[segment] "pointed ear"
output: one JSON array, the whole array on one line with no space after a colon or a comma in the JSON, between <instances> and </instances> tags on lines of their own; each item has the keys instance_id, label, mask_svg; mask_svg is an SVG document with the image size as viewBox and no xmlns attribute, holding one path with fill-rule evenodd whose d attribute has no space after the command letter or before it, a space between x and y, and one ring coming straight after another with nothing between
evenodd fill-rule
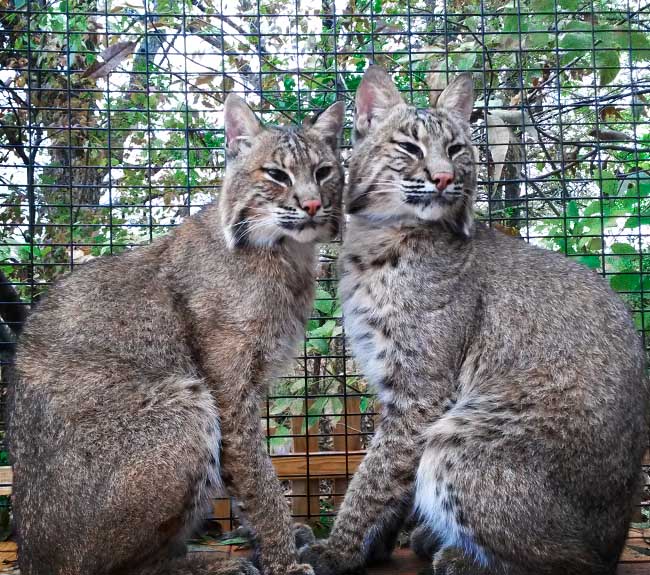
<instances>
[{"instance_id":1,"label":"pointed ear","mask_svg":"<svg viewBox=\"0 0 650 575\"><path fill-rule=\"evenodd\" d=\"M356 92L355 129L355 139L360 139L366 136L373 122L385 115L394 107L405 103L389 75L380 66L372 65L366 71Z\"/></svg>"},{"instance_id":2,"label":"pointed ear","mask_svg":"<svg viewBox=\"0 0 650 575\"><path fill-rule=\"evenodd\" d=\"M426 82L429 89L428 98L430 107L435 108L440 96L448 84L447 79L447 74L446 70L443 66L444 62L439 62L436 64L432 65L431 70L426 77Z\"/></svg>"},{"instance_id":3,"label":"pointed ear","mask_svg":"<svg viewBox=\"0 0 650 575\"><path fill-rule=\"evenodd\" d=\"M224 120L226 140L226 147L229 155L234 156L244 149L250 148L250 139L262 131L263 128L259 120L244 100L235 94L229 94L225 101L224 110Z\"/></svg>"},{"instance_id":4,"label":"pointed ear","mask_svg":"<svg viewBox=\"0 0 650 575\"><path fill-rule=\"evenodd\" d=\"M310 128L311 131L317 132L319 136L329 144L332 149L337 150L339 145L343 128L345 109L345 103L342 101L338 101L331 105L314 120Z\"/></svg>"},{"instance_id":5,"label":"pointed ear","mask_svg":"<svg viewBox=\"0 0 650 575\"><path fill-rule=\"evenodd\" d=\"M473 80L471 74L467 73L463 73L455 77L451 83L442 91L437 101L436 107L440 109L444 109L462 117L465 121L469 121L474 107L474 100L475 98Z\"/></svg>"}]
</instances>

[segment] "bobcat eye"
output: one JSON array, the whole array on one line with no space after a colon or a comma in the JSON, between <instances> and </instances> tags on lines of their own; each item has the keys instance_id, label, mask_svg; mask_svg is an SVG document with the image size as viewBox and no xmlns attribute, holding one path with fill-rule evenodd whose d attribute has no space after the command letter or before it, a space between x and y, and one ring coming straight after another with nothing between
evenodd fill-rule
<instances>
[{"instance_id":1,"label":"bobcat eye","mask_svg":"<svg viewBox=\"0 0 650 575\"><path fill-rule=\"evenodd\" d=\"M455 155L460 152L463 148L463 146L459 144L455 144L450 146L449 145L447 152L448 152L448 156L451 157Z\"/></svg>"},{"instance_id":2,"label":"bobcat eye","mask_svg":"<svg viewBox=\"0 0 650 575\"><path fill-rule=\"evenodd\" d=\"M316 180L319 184L321 183L331 175L332 171L332 166L324 165L317 168L314 175Z\"/></svg>"},{"instance_id":3,"label":"bobcat eye","mask_svg":"<svg viewBox=\"0 0 650 575\"><path fill-rule=\"evenodd\" d=\"M417 145L411 142L401 141L402 142L397 142L399 147L403 150L409 154L417 157L418 159L423 157L422 149Z\"/></svg>"},{"instance_id":4,"label":"bobcat eye","mask_svg":"<svg viewBox=\"0 0 650 575\"><path fill-rule=\"evenodd\" d=\"M285 185L291 185L291 178L287 173L282 170L275 168L263 168L265 172L270 178L279 183Z\"/></svg>"}]
</instances>

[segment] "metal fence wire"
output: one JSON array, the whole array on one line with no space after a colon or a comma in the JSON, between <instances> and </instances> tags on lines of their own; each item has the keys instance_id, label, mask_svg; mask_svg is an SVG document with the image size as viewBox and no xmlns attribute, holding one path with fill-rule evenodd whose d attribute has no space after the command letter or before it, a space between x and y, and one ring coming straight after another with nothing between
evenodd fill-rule
<instances>
[{"instance_id":1,"label":"metal fence wire","mask_svg":"<svg viewBox=\"0 0 650 575\"><path fill-rule=\"evenodd\" d=\"M650 4L623 0L329 0L0 0L0 354L3 367L11 362L15 342L30 307L58 276L92 259L152 240L219 195L225 161L222 107L227 92L242 94L267 123L299 121L340 98L350 103L343 156L347 155L353 96L365 68L372 62L385 66L409 100L424 108L432 73L472 71L478 88L471 129L481 157L478 216L509 234L568 255L604 275L629 304L642 334L650 332ZM378 405L346 348L336 293L336 242L321 249L318 296L301 353L285 376L272 383L269 399L263 410L269 448L297 516L307 518L325 531L372 432ZM228 502L214 503L223 529L230 527Z\"/></svg>"}]
</instances>

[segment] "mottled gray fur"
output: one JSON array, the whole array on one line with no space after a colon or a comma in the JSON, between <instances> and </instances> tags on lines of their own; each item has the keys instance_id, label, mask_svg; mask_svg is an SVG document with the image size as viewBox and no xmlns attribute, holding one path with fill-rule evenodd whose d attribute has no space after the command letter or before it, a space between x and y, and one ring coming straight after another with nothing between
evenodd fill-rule
<instances>
[{"instance_id":1,"label":"mottled gray fur","mask_svg":"<svg viewBox=\"0 0 650 575\"><path fill-rule=\"evenodd\" d=\"M440 96L436 109L422 111L405 104L387 74L375 66L367 72L357 93L357 142L350 161L349 183L345 199L350 218L341 258L341 288L347 332L360 365L381 398L382 418L368 454L351 484L329 540L304 550L300 556L314 565L317 575L357 572L387 541L414 505L422 522L415 544L421 554L434 554L436 574L613 575L624 542L640 477L640 461L647 442L649 391L644 374L644 352L627 308L601 277L567 258L474 223L470 212L476 186L476 155L470 141L468 122L474 101L471 77L459 75Z\"/></svg>"},{"instance_id":2,"label":"mottled gray fur","mask_svg":"<svg viewBox=\"0 0 650 575\"><path fill-rule=\"evenodd\" d=\"M221 199L150 245L90 263L61 280L39 304L26 325L17 353L15 380L10 388L9 443L15 478L13 504L19 543L19 562L22 575L216 575L258 573L251 563L219 560L219 555L184 555L185 540L200 521L222 483L238 501L256 533L262 571L268 575L310 574L312 568L297 563L289 510L264 445L259 410L270 377L289 360L303 334L313 297L317 240L330 238L337 228L343 177L336 150L343 119L343 104L334 104L312 124L299 129L263 128L243 100L231 95L224 106L229 159Z\"/></svg>"}]
</instances>

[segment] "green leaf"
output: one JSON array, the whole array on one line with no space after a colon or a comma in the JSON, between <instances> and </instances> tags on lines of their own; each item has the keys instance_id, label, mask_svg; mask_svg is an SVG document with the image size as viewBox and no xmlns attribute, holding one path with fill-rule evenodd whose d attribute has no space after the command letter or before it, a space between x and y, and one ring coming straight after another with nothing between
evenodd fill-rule
<instances>
[{"instance_id":1,"label":"green leaf","mask_svg":"<svg viewBox=\"0 0 650 575\"><path fill-rule=\"evenodd\" d=\"M329 412L333 414L336 414L341 413L344 411L343 406L343 402L340 398L336 397L332 397L331 399L330 397L330 405Z\"/></svg>"},{"instance_id":2,"label":"green leaf","mask_svg":"<svg viewBox=\"0 0 650 575\"><path fill-rule=\"evenodd\" d=\"M602 264L602 260L600 256L596 255L586 255L578 258L578 261L584 265L592 269L597 269L601 268Z\"/></svg>"},{"instance_id":3,"label":"green leaf","mask_svg":"<svg viewBox=\"0 0 650 575\"><path fill-rule=\"evenodd\" d=\"M609 217L632 216L635 212L638 205L638 201L634 199L613 199L609 200L603 201L603 214Z\"/></svg>"},{"instance_id":4,"label":"green leaf","mask_svg":"<svg viewBox=\"0 0 650 575\"><path fill-rule=\"evenodd\" d=\"M331 402L332 398L325 396L316 399L309 407L308 412L307 425L311 428L318 424L319 419L326 413L328 412L327 406L329 405L331 410ZM305 431L305 424L303 421L302 430L303 434Z\"/></svg>"},{"instance_id":5,"label":"green leaf","mask_svg":"<svg viewBox=\"0 0 650 575\"><path fill-rule=\"evenodd\" d=\"M367 413L368 411L369 399L367 396L363 396L360 400L360 412L363 413Z\"/></svg>"},{"instance_id":6,"label":"green leaf","mask_svg":"<svg viewBox=\"0 0 650 575\"><path fill-rule=\"evenodd\" d=\"M626 243L617 242L611 245L611 252L615 254L632 254L637 255L638 253L636 249L632 246Z\"/></svg>"},{"instance_id":7,"label":"green leaf","mask_svg":"<svg viewBox=\"0 0 650 575\"><path fill-rule=\"evenodd\" d=\"M329 351L330 340L336 327L336 322L333 320L329 320L319 327L312 329L307 332L308 339L307 346L309 350L314 350L323 355L327 355Z\"/></svg>"},{"instance_id":8,"label":"green leaf","mask_svg":"<svg viewBox=\"0 0 650 575\"><path fill-rule=\"evenodd\" d=\"M620 70L620 56L618 51L611 49L605 50L596 50L595 55L595 63L599 73L600 82L600 86L605 86L611 83L617 76Z\"/></svg>"},{"instance_id":9,"label":"green leaf","mask_svg":"<svg viewBox=\"0 0 650 575\"><path fill-rule=\"evenodd\" d=\"M588 237L579 237L577 244L578 251L583 252L601 252L603 243L601 237L594 237L592 236L600 234L600 222L598 219L597 224L597 229L595 225L590 226L586 226L582 233ZM568 253L572 253L572 247L569 245Z\"/></svg>"},{"instance_id":10,"label":"green leaf","mask_svg":"<svg viewBox=\"0 0 650 575\"><path fill-rule=\"evenodd\" d=\"M540 12L549 12L554 13L556 4L555 0L531 0L530 6L531 8L531 12L537 13Z\"/></svg>"},{"instance_id":11,"label":"green leaf","mask_svg":"<svg viewBox=\"0 0 650 575\"><path fill-rule=\"evenodd\" d=\"M582 234L587 235L602 235L602 220L599 218L591 218L583 220L583 227Z\"/></svg>"},{"instance_id":12,"label":"green leaf","mask_svg":"<svg viewBox=\"0 0 650 575\"><path fill-rule=\"evenodd\" d=\"M308 336L311 338L314 337L331 337L333 331L336 326L336 322L333 320L329 320L320 326L308 332Z\"/></svg>"},{"instance_id":13,"label":"green leaf","mask_svg":"<svg viewBox=\"0 0 650 575\"><path fill-rule=\"evenodd\" d=\"M579 210L577 202L574 200L570 200L566 205L566 213L568 218L575 218L579 217Z\"/></svg>"},{"instance_id":14,"label":"green leaf","mask_svg":"<svg viewBox=\"0 0 650 575\"><path fill-rule=\"evenodd\" d=\"M633 62L644 61L650 60L650 39L647 33L639 31L631 31L630 35L631 53Z\"/></svg>"},{"instance_id":15,"label":"green leaf","mask_svg":"<svg viewBox=\"0 0 650 575\"><path fill-rule=\"evenodd\" d=\"M297 414L301 413L303 401L301 398L296 398L282 397L280 398L272 399L270 405L271 415L276 417L285 414Z\"/></svg>"},{"instance_id":16,"label":"green leaf","mask_svg":"<svg viewBox=\"0 0 650 575\"><path fill-rule=\"evenodd\" d=\"M312 416L317 415L319 416L323 414L328 401L330 398L326 396L322 396L314 400L312 404L308 407L308 415Z\"/></svg>"},{"instance_id":17,"label":"green leaf","mask_svg":"<svg viewBox=\"0 0 650 575\"><path fill-rule=\"evenodd\" d=\"M624 224L624 228L629 229L635 229L642 225L650 225L650 217L645 216L639 217L631 216L633 217L628 218Z\"/></svg>"},{"instance_id":18,"label":"green leaf","mask_svg":"<svg viewBox=\"0 0 650 575\"><path fill-rule=\"evenodd\" d=\"M526 47L533 50L548 49L550 43L554 40L555 36L547 32L532 31L527 34L526 40Z\"/></svg>"},{"instance_id":19,"label":"green leaf","mask_svg":"<svg viewBox=\"0 0 650 575\"><path fill-rule=\"evenodd\" d=\"M594 200L585 208L584 213L585 217L596 215L601 215L602 210L602 206L599 200Z\"/></svg>"},{"instance_id":20,"label":"green leaf","mask_svg":"<svg viewBox=\"0 0 650 575\"><path fill-rule=\"evenodd\" d=\"M456 53L450 54L450 58L456 67L460 71L464 71L471 70L474 66L476 62L478 54L475 52L466 52L462 53Z\"/></svg>"},{"instance_id":21,"label":"green leaf","mask_svg":"<svg viewBox=\"0 0 650 575\"><path fill-rule=\"evenodd\" d=\"M251 544L249 540L243 537L232 537L234 538L229 538L216 541L214 545L218 546L245 545Z\"/></svg>"},{"instance_id":22,"label":"green leaf","mask_svg":"<svg viewBox=\"0 0 650 575\"><path fill-rule=\"evenodd\" d=\"M581 57L592 50L594 42L592 34L592 29L590 25L579 21L572 21L564 29L559 41L559 47L567 53L562 56L562 64L566 64L577 57Z\"/></svg>"},{"instance_id":23,"label":"green leaf","mask_svg":"<svg viewBox=\"0 0 650 575\"><path fill-rule=\"evenodd\" d=\"M316 291L314 306L318 311L324 315L329 316L331 315L335 302L332 297L330 293L323 289L319 288Z\"/></svg>"},{"instance_id":24,"label":"green leaf","mask_svg":"<svg viewBox=\"0 0 650 575\"><path fill-rule=\"evenodd\" d=\"M627 274L614 274L609 277L610 284L613 289L618 292L636 292L640 291L641 285L641 277L637 274L629 273Z\"/></svg>"},{"instance_id":25,"label":"green leaf","mask_svg":"<svg viewBox=\"0 0 650 575\"><path fill-rule=\"evenodd\" d=\"M519 26L520 18L515 14L509 14L504 17L503 32L518 34L519 30Z\"/></svg>"}]
</instances>

